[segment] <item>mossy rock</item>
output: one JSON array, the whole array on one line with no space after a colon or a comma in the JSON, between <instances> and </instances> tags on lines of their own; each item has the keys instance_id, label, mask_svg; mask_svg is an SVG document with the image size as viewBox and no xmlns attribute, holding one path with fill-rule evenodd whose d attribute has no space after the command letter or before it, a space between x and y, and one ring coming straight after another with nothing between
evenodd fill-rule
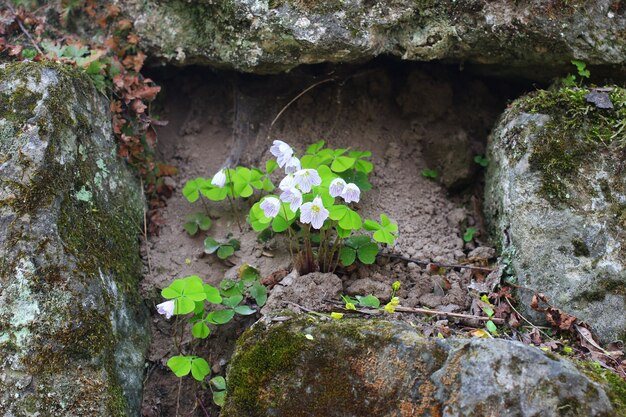
<instances>
[{"instance_id":1,"label":"mossy rock","mask_svg":"<svg viewBox=\"0 0 626 417\"><path fill-rule=\"evenodd\" d=\"M558 416L583 417L599 416L610 417L622 415L626 408L619 396L626 386L623 381L609 383L600 377L592 379L571 362L547 355L539 349L516 342L494 339L436 339L423 337L406 323L380 320L347 319L327 321L308 316L301 316L282 323L258 322L240 338L227 372L227 398L221 417L287 417L416 416L483 417L487 415L505 417Z\"/></svg>"},{"instance_id":2,"label":"mossy rock","mask_svg":"<svg viewBox=\"0 0 626 417\"><path fill-rule=\"evenodd\" d=\"M117 156L107 103L80 70L61 64L24 62L0 65L0 376L0 409L3 415L28 416L94 415L101 416L139 415L144 359L149 337L146 312L136 289L142 272L137 236L143 215L143 193L134 175Z\"/></svg>"},{"instance_id":3,"label":"mossy rock","mask_svg":"<svg viewBox=\"0 0 626 417\"><path fill-rule=\"evenodd\" d=\"M523 1L443 0L396 0L392 1L372 0L358 2L309 0L228 0L216 1L194 0L147 1L131 0L122 3L123 12L135 22L134 28L151 56L180 65L202 64L260 73L274 73L291 69L301 64L362 62L380 55L393 55L403 59L419 61L446 60L451 62L504 65L511 69L537 75L536 69L564 68L575 58L591 64L620 65L626 61L626 43L623 34L626 29L625 7L616 2L604 1L591 5L588 1L534 0Z\"/></svg>"},{"instance_id":4,"label":"mossy rock","mask_svg":"<svg viewBox=\"0 0 626 417\"><path fill-rule=\"evenodd\" d=\"M511 105L491 134L488 155L490 162L486 179L486 216L509 271L521 286L546 294L553 305L587 322L596 330L603 341L626 340L626 194L626 89L612 86L605 91L613 105L613 109L600 109L585 99L592 90L585 88L556 86L548 90L540 90L519 99ZM529 306L533 291L521 290L520 295L527 308L526 314L541 319Z\"/></svg>"}]
</instances>

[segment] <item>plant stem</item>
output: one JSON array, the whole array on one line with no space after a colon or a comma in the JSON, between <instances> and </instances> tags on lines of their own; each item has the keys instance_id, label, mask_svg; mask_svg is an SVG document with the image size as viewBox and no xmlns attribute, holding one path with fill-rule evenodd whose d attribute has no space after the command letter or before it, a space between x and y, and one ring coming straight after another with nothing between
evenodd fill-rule
<instances>
[{"instance_id":1,"label":"plant stem","mask_svg":"<svg viewBox=\"0 0 626 417\"><path fill-rule=\"evenodd\" d=\"M240 217L238 209L236 208L230 195L229 196L227 192L227 197L231 206L231 207L235 214L235 216L240 232L244 232L240 222ZM226 171L231 190L232 198L234 198L234 186L230 173L230 169L226 167Z\"/></svg>"}]
</instances>

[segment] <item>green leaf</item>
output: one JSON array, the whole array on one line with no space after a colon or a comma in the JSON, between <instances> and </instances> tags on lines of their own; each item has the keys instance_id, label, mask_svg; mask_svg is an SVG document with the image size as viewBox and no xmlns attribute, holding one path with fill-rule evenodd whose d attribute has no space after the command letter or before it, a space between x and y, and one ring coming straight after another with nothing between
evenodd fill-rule
<instances>
[{"instance_id":1,"label":"green leaf","mask_svg":"<svg viewBox=\"0 0 626 417\"><path fill-rule=\"evenodd\" d=\"M328 208L329 212L329 215L330 219L337 221L341 220L346 214L349 209L347 206L343 205L334 205Z\"/></svg>"},{"instance_id":2,"label":"green leaf","mask_svg":"<svg viewBox=\"0 0 626 417\"><path fill-rule=\"evenodd\" d=\"M331 170L335 172L343 172L353 167L356 161L356 159L344 156L337 156L331 165Z\"/></svg>"},{"instance_id":3,"label":"green leaf","mask_svg":"<svg viewBox=\"0 0 626 417\"><path fill-rule=\"evenodd\" d=\"M192 203L198 200L200 195L200 191L202 188L206 180L203 178L195 178L197 179L187 181L184 186L182 192L185 198L191 203Z\"/></svg>"},{"instance_id":4,"label":"green leaf","mask_svg":"<svg viewBox=\"0 0 626 417\"><path fill-rule=\"evenodd\" d=\"M267 192L271 192L276 188L270 179L266 177L266 178L263 179L262 189Z\"/></svg>"},{"instance_id":5,"label":"green leaf","mask_svg":"<svg viewBox=\"0 0 626 417\"><path fill-rule=\"evenodd\" d=\"M497 332L497 328L493 321L490 320L486 322L486 327L489 332L493 334Z\"/></svg>"},{"instance_id":6,"label":"green leaf","mask_svg":"<svg viewBox=\"0 0 626 417\"><path fill-rule=\"evenodd\" d=\"M22 50L21 54L24 59L29 59L31 60L36 57L37 53L38 52L34 49L30 48L26 48Z\"/></svg>"},{"instance_id":7,"label":"green leaf","mask_svg":"<svg viewBox=\"0 0 626 417\"><path fill-rule=\"evenodd\" d=\"M345 240L344 244L351 247L355 249L357 249L371 242L371 238L368 236L354 236Z\"/></svg>"},{"instance_id":8,"label":"green leaf","mask_svg":"<svg viewBox=\"0 0 626 417\"><path fill-rule=\"evenodd\" d=\"M473 239L477 231L475 228L471 227L467 228L463 236L463 240L466 242L471 242Z\"/></svg>"},{"instance_id":9,"label":"green leaf","mask_svg":"<svg viewBox=\"0 0 626 417\"><path fill-rule=\"evenodd\" d=\"M210 333L210 329L209 328L204 321L198 321L193 325L192 330L192 334L195 338L204 339L208 337Z\"/></svg>"},{"instance_id":10,"label":"green leaf","mask_svg":"<svg viewBox=\"0 0 626 417\"><path fill-rule=\"evenodd\" d=\"M391 222L387 215L383 214L380 215L381 222L382 223L380 223L383 228L384 229L389 232L395 232L399 229L398 228L397 224Z\"/></svg>"},{"instance_id":11,"label":"green leaf","mask_svg":"<svg viewBox=\"0 0 626 417\"><path fill-rule=\"evenodd\" d=\"M224 245L220 246L217 252L217 256L221 259L226 259L234 254L235 250L235 248L231 245Z\"/></svg>"},{"instance_id":12,"label":"green leaf","mask_svg":"<svg viewBox=\"0 0 626 417\"><path fill-rule=\"evenodd\" d=\"M267 161L265 167L265 173L268 175L272 173L278 168L278 163L273 159L271 159Z\"/></svg>"},{"instance_id":13,"label":"green leaf","mask_svg":"<svg viewBox=\"0 0 626 417\"><path fill-rule=\"evenodd\" d=\"M194 301L202 301L206 299L206 295L204 289L204 285L201 279L197 275L193 275L187 277L183 279L184 285L185 283L182 293L182 295Z\"/></svg>"},{"instance_id":14,"label":"green leaf","mask_svg":"<svg viewBox=\"0 0 626 417\"><path fill-rule=\"evenodd\" d=\"M185 223L183 227L186 232L191 236L193 236L198 232L199 226L194 222L187 222L189 223Z\"/></svg>"},{"instance_id":15,"label":"green leaf","mask_svg":"<svg viewBox=\"0 0 626 417\"><path fill-rule=\"evenodd\" d=\"M339 237L342 238L347 238L351 235L352 231L353 230L348 229L344 229L339 226L337 226L336 229L336 231Z\"/></svg>"},{"instance_id":16,"label":"green leaf","mask_svg":"<svg viewBox=\"0 0 626 417\"><path fill-rule=\"evenodd\" d=\"M221 244L218 242L213 238L209 236L204 241L204 252L208 254L211 254L215 252L219 249L220 249Z\"/></svg>"},{"instance_id":17,"label":"green leaf","mask_svg":"<svg viewBox=\"0 0 626 417\"><path fill-rule=\"evenodd\" d=\"M362 220L358 213L348 208L343 218L338 223L341 228L348 230L356 230L361 228L362 224Z\"/></svg>"},{"instance_id":18,"label":"green leaf","mask_svg":"<svg viewBox=\"0 0 626 417\"><path fill-rule=\"evenodd\" d=\"M208 284L204 284L203 287L205 292L206 298L207 301L214 304L218 304L222 302L222 298L220 294L218 289Z\"/></svg>"},{"instance_id":19,"label":"green leaf","mask_svg":"<svg viewBox=\"0 0 626 417\"><path fill-rule=\"evenodd\" d=\"M170 358L167 362L167 366L173 371L176 376L181 377L188 375L191 370L192 365L191 362L193 357L183 356L175 356Z\"/></svg>"},{"instance_id":20,"label":"green leaf","mask_svg":"<svg viewBox=\"0 0 626 417\"><path fill-rule=\"evenodd\" d=\"M257 281L252 286L249 290L250 294L255 300L256 304L261 307L266 303L267 299L267 288L261 283Z\"/></svg>"},{"instance_id":21,"label":"green leaf","mask_svg":"<svg viewBox=\"0 0 626 417\"><path fill-rule=\"evenodd\" d=\"M213 401L217 406L222 407L224 406L225 400L226 391L224 390L222 391L217 391L213 392L212 397L213 395Z\"/></svg>"},{"instance_id":22,"label":"green leaf","mask_svg":"<svg viewBox=\"0 0 626 417\"><path fill-rule=\"evenodd\" d=\"M582 61L578 60L572 60L571 63L576 66L579 76L586 78L590 78L590 72L586 67L586 63Z\"/></svg>"},{"instance_id":23,"label":"green leaf","mask_svg":"<svg viewBox=\"0 0 626 417\"><path fill-rule=\"evenodd\" d=\"M375 262L379 249L377 243L370 242L358 248L357 252L359 260L364 264L372 264Z\"/></svg>"},{"instance_id":24,"label":"green leaf","mask_svg":"<svg viewBox=\"0 0 626 417\"><path fill-rule=\"evenodd\" d=\"M379 308L380 306L380 300L376 297L371 294L365 297L361 296L355 296L361 306L373 308Z\"/></svg>"},{"instance_id":25,"label":"green leaf","mask_svg":"<svg viewBox=\"0 0 626 417\"><path fill-rule=\"evenodd\" d=\"M437 178L438 174L439 173L435 170L429 169L425 169L421 171L421 175L427 178L431 178L433 179Z\"/></svg>"},{"instance_id":26,"label":"green leaf","mask_svg":"<svg viewBox=\"0 0 626 417\"><path fill-rule=\"evenodd\" d=\"M239 294L229 297L223 298L222 303L224 305L228 307L234 308L236 306L240 304L243 299L243 295Z\"/></svg>"},{"instance_id":27,"label":"green leaf","mask_svg":"<svg viewBox=\"0 0 626 417\"><path fill-rule=\"evenodd\" d=\"M489 163L488 159L485 157L481 155L476 155L473 160L476 163L483 167L487 167Z\"/></svg>"},{"instance_id":28,"label":"green leaf","mask_svg":"<svg viewBox=\"0 0 626 417\"><path fill-rule=\"evenodd\" d=\"M357 254L356 250L350 247L346 246L345 246L341 248L339 255L340 260L342 264L342 265L347 266L352 265L356 259Z\"/></svg>"},{"instance_id":29,"label":"green leaf","mask_svg":"<svg viewBox=\"0 0 626 417\"><path fill-rule=\"evenodd\" d=\"M205 319L210 323L215 324L223 324L227 323L232 320L235 314L235 311L231 309L225 310L218 310L210 312Z\"/></svg>"},{"instance_id":30,"label":"green leaf","mask_svg":"<svg viewBox=\"0 0 626 417\"><path fill-rule=\"evenodd\" d=\"M237 314L244 315L250 315L256 313L256 310L252 309L248 306L244 305L242 305L234 308L234 310Z\"/></svg>"},{"instance_id":31,"label":"green leaf","mask_svg":"<svg viewBox=\"0 0 626 417\"><path fill-rule=\"evenodd\" d=\"M210 373L210 369L208 364L205 359L196 357L192 360L191 365L191 371L192 375L195 379L199 381L203 381Z\"/></svg>"},{"instance_id":32,"label":"green leaf","mask_svg":"<svg viewBox=\"0 0 626 417\"><path fill-rule=\"evenodd\" d=\"M220 376L216 376L210 380L210 383L218 390L223 391L221 390L226 390L226 382L224 377Z\"/></svg>"},{"instance_id":33,"label":"green leaf","mask_svg":"<svg viewBox=\"0 0 626 417\"><path fill-rule=\"evenodd\" d=\"M358 171L364 172L364 173L368 174L372 171L374 167L372 163L368 161L360 159L356 161L355 165L355 169Z\"/></svg>"},{"instance_id":34,"label":"green leaf","mask_svg":"<svg viewBox=\"0 0 626 417\"><path fill-rule=\"evenodd\" d=\"M489 307L486 307L482 309L488 317L492 317L494 314L495 313L493 309Z\"/></svg>"},{"instance_id":35,"label":"green leaf","mask_svg":"<svg viewBox=\"0 0 626 417\"><path fill-rule=\"evenodd\" d=\"M378 242L393 245L395 241L395 236L391 233L383 229L380 229L374 233L373 238Z\"/></svg>"},{"instance_id":36,"label":"green leaf","mask_svg":"<svg viewBox=\"0 0 626 417\"><path fill-rule=\"evenodd\" d=\"M382 226L380 225L376 222L368 219L367 221L366 219L363 225L364 228L369 231L374 231L382 229Z\"/></svg>"},{"instance_id":37,"label":"green leaf","mask_svg":"<svg viewBox=\"0 0 626 417\"><path fill-rule=\"evenodd\" d=\"M319 141L309 146L306 151L307 154L312 155L317 153L324 147L325 143L324 139Z\"/></svg>"},{"instance_id":38,"label":"green leaf","mask_svg":"<svg viewBox=\"0 0 626 417\"><path fill-rule=\"evenodd\" d=\"M203 188L201 191L204 196L208 199L212 201L220 201L224 200L227 196L229 191L229 187L230 186L226 185L221 188L217 187Z\"/></svg>"},{"instance_id":39,"label":"green leaf","mask_svg":"<svg viewBox=\"0 0 626 417\"><path fill-rule=\"evenodd\" d=\"M247 264L245 264L240 268L239 273L239 275L240 279L244 282L251 282L260 279L260 272L255 268Z\"/></svg>"},{"instance_id":40,"label":"green leaf","mask_svg":"<svg viewBox=\"0 0 626 417\"><path fill-rule=\"evenodd\" d=\"M178 298L174 300L175 304L174 314L179 315L184 315L193 312L195 309L195 302L184 296Z\"/></svg>"}]
</instances>

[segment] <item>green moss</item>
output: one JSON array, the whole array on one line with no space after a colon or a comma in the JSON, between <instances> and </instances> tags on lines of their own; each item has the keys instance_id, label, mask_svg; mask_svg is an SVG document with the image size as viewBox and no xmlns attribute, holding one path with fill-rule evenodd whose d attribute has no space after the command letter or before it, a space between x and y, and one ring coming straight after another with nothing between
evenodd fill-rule
<instances>
[{"instance_id":1,"label":"green moss","mask_svg":"<svg viewBox=\"0 0 626 417\"><path fill-rule=\"evenodd\" d=\"M304 409L311 415L332 415L335 410L340 409L350 415L383 415L393 409L398 409L398 390L404 390L402 385L395 382L405 380L416 367L422 369L424 376L440 367L447 357L447 353L431 347L423 353L414 345L422 343L422 339L401 341L393 339L401 336L397 332L398 328L385 321L369 321L345 319L338 321L325 321L305 316L268 328L259 322L241 338L227 374L228 394L222 417L245 415L249 417L264 416L279 412L276 416L288 416L301 415ZM422 394L424 407L435 402L432 396L432 384L426 379L413 381L414 388ZM387 381L381 375L380 367L392 367L395 373L394 381ZM399 349L412 357L405 362L389 359L397 356ZM310 334L314 339L308 340L304 334ZM413 403L405 407L419 407Z\"/></svg>"},{"instance_id":2,"label":"green moss","mask_svg":"<svg viewBox=\"0 0 626 417\"><path fill-rule=\"evenodd\" d=\"M585 96L591 91L585 88L559 88L551 90L541 90L521 99L519 108L532 112L547 114L550 118L546 125L538 131L529 161L533 169L541 173L541 195L555 205L569 203L573 186L579 178L578 171L585 165L594 163L598 152L610 147L621 153L626 147L626 138L620 134L626 127L626 90L615 86L609 95L615 107L611 110L597 109L593 104L587 103Z\"/></svg>"},{"instance_id":3,"label":"green moss","mask_svg":"<svg viewBox=\"0 0 626 417\"><path fill-rule=\"evenodd\" d=\"M597 362L581 361L576 361L578 367L592 380L600 384L604 387L607 394L616 412L615 416L626 416L626 382L613 372L602 368Z\"/></svg>"}]
</instances>

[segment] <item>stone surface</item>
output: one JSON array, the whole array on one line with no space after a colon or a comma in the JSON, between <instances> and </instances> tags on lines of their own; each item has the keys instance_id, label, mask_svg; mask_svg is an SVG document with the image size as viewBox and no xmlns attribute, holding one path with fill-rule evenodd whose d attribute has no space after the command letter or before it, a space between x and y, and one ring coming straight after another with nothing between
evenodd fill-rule
<instances>
[{"instance_id":1,"label":"stone surface","mask_svg":"<svg viewBox=\"0 0 626 417\"><path fill-rule=\"evenodd\" d=\"M87 76L67 66L27 62L0 65L0 416L131 416L139 413L145 354L149 337L145 312L136 290L141 272L137 235L142 221L143 193L134 176L117 156L107 103L93 87Z\"/></svg>"},{"instance_id":2,"label":"stone surface","mask_svg":"<svg viewBox=\"0 0 626 417\"><path fill-rule=\"evenodd\" d=\"M626 175L626 141L620 131L626 120L623 112L597 108L584 100L589 90L582 88L555 88L548 91L538 91L513 103L492 133L489 146L485 210L508 272L515 276L521 286L546 294L553 305L589 323L604 341L619 339L626 341ZM626 90L615 88L609 94L616 108L623 109L626 103ZM533 315L529 305L532 292L520 290L521 299L527 307L526 314Z\"/></svg>"},{"instance_id":3,"label":"stone surface","mask_svg":"<svg viewBox=\"0 0 626 417\"><path fill-rule=\"evenodd\" d=\"M453 339L423 338L407 323L357 319L324 322L308 317L301 317L279 324L257 323L241 337L227 372L228 393L221 417L295 416L300 414L315 417L381 416L512 417L557 416L583 417L624 415L626 403L621 396L626 390L626 384L614 375L580 370L570 361L547 355L539 349L516 342L494 339Z\"/></svg>"},{"instance_id":4,"label":"stone surface","mask_svg":"<svg viewBox=\"0 0 626 417\"><path fill-rule=\"evenodd\" d=\"M438 59L464 63L501 64L513 67L562 67L575 58L591 64L623 64L626 56L626 42L622 34L626 28L625 7L618 2L610 0L589 1L499 0L495 1L479 0L390 0L235 0L213 1L189 0L156 1L120 0L123 10L135 23L135 28L151 56L182 65L205 64L251 72L268 73L288 70L298 65L325 62L361 62L383 54L393 55L409 60L427 61Z\"/></svg>"}]
</instances>

